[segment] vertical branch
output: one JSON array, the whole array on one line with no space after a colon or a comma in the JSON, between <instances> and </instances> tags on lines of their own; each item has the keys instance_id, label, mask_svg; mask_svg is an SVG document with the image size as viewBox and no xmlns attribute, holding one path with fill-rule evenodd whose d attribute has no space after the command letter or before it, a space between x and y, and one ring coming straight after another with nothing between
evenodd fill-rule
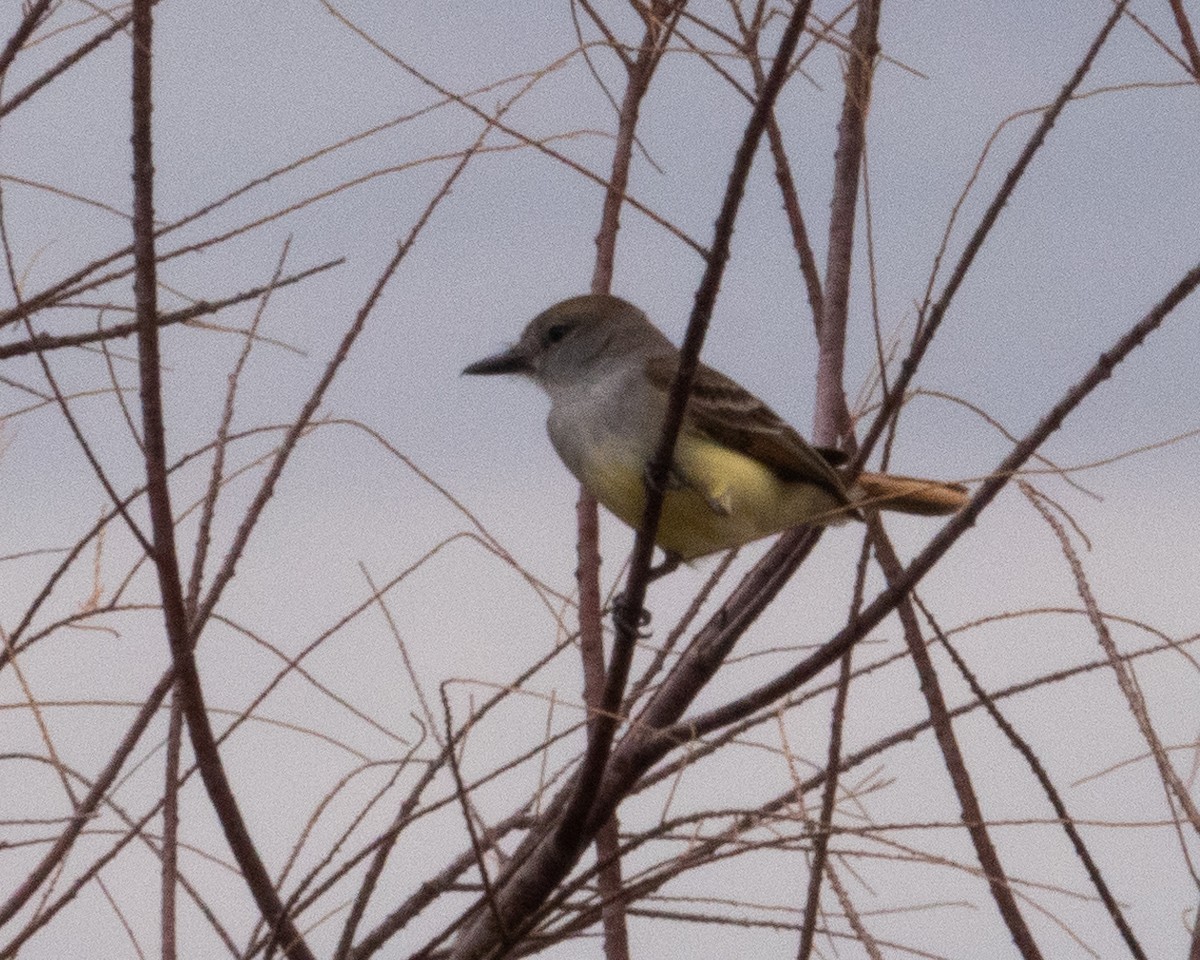
<instances>
[{"instance_id":1,"label":"vertical branch","mask_svg":"<svg viewBox=\"0 0 1200 960\"><path fill-rule=\"evenodd\" d=\"M577 546L578 561L576 576L579 592L579 634L584 677L584 699L589 711L588 737L593 736L603 699L605 673L600 585L600 566L598 506L594 497L581 485L577 508L578 533ZM607 960L629 960L629 950L626 914L621 896L623 881L620 856L619 823L615 812L597 832L595 843L597 861L601 864L597 880L603 904L601 916Z\"/></svg>"},{"instance_id":2,"label":"vertical branch","mask_svg":"<svg viewBox=\"0 0 1200 960\"><path fill-rule=\"evenodd\" d=\"M850 678L852 651L848 651L842 658L837 689L832 713L830 739L826 767L828 774L824 787L819 818L815 825L814 842L801 936L797 954L798 960L809 960L812 954L820 908L821 879L826 869L830 828L837 790L844 716Z\"/></svg>"},{"instance_id":3,"label":"vertical branch","mask_svg":"<svg viewBox=\"0 0 1200 960\"><path fill-rule=\"evenodd\" d=\"M157 283L154 233L152 123L152 0L134 0L132 28L132 138L133 170L134 290L147 492L153 539L152 557L158 579L166 630L176 671L176 696L180 701L204 784L237 862L264 918L280 931L288 955L296 960L312 960L312 955L284 911L283 906L248 831L222 765L206 708L193 653L176 548L168 481L156 302Z\"/></svg>"},{"instance_id":4,"label":"vertical branch","mask_svg":"<svg viewBox=\"0 0 1200 960\"><path fill-rule=\"evenodd\" d=\"M591 285L592 294L611 293L621 207L628 185L633 148L641 106L664 47L674 28L666 22L680 11L687 0L657 1L645 16L645 29L637 59L631 63L623 58L628 79L620 108L611 174L604 198L599 229L596 238L597 253ZM577 505L579 617L581 654L583 659L585 700L590 711L589 738L600 733L596 720L603 709L605 680L599 573L600 565L598 506L594 497L582 485ZM607 960L629 960L627 924L622 896L622 873L619 846L619 824L615 812L596 833L596 854L600 867L598 879Z\"/></svg>"},{"instance_id":5,"label":"vertical branch","mask_svg":"<svg viewBox=\"0 0 1200 960\"><path fill-rule=\"evenodd\" d=\"M826 767L827 774L822 796L821 807L814 837L814 848L800 941L797 954L798 960L809 960L812 953L819 910L821 882L826 870L832 820L839 780L844 720L852 669L852 650L848 650L842 657L839 678L831 716L830 733ZM864 539L856 573L855 586L849 619L853 621L861 607L870 552L869 542Z\"/></svg>"},{"instance_id":6,"label":"vertical branch","mask_svg":"<svg viewBox=\"0 0 1200 960\"><path fill-rule=\"evenodd\" d=\"M843 389L845 338L853 257L854 230L867 117L875 59L879 49L878 34L881 0L860 0L856 22L851 32L842 114L839 122L829 232L823 310L817 330L818 362L813 430L816 445L833 446L851 432L851 421Z\"/></svg>"},{"instance_id":7,"label":"vertical branch","mask_svg":"<svg viewBox=\"0 0 1200 960\"><path fill-rule=\"evenodd\" d=\"M180 782L180 748L182 736L182 714L177 700L173 699L170 708L170 715L166 747L163 806L163 827L161 873L161 960L176 960L177 953L176 931L177 925L178 854L178 802Z\"/></svg>"}]
</instances>

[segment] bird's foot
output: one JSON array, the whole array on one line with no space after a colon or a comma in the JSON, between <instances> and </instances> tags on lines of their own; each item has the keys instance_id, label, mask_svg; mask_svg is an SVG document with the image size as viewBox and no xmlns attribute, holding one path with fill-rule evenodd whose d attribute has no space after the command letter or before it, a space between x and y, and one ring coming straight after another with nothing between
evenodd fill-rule
<instances>
[{"instance_id":1,"label":"bird's foot","mask_svg":"<svg viewBox=\"0 0 1200 960\"><path fill-rule=\"evenodd\" d=\"M621 592L614 598L612 608L612 617L614 626L618 633L626 632L638 639L647 639L653 634L649 628L652 618L650 612L643 607L633 608L625 592Z\"/></svg>"},{"instance_id":2,"label":"bird's foot","mask_svg":"<svg viewBox=\"0 0 1200 960\"><path fill-rule=\"evenodd\" d=\"M682 557L677 553L669 551L664 551L664 558L659 564L651 566L648 571L647 580L648 584L653 582L673 572L679 567L682 562Z\"/></svg>"},{"instance_id":3,"label":"bird's foot","mask_svg":"<svg viewBox=\"0 0 1200 960\"><path fill-rule=\"evenodd\" d=\"M624 623L630 632L640 639L648 639L651 635L649 628L652 618L650 612L643 607L633 610L626 593L623 591L614 598L612 612L614 626L620 631ZM683 560L678 554L666 551L663 560L649 569L647 573L647 585L677 569Z\"/></svg>"}]
</instances>

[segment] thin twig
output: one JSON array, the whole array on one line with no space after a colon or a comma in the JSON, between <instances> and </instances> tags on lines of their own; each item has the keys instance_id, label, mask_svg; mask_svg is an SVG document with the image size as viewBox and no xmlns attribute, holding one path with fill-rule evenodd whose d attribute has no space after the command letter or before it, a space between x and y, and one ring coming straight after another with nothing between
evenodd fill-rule
<instances>
[{"instance_id":1,"label":"thin twig","mask_svg":"<svg viewBox=\"0 0 1200 960\"><path fill-rule=\"evenodd\" d=\"M912 599L914 604L921 612L940 643L947 652L974 695L1008 739L1027 762L1051 804L1081 862L1135 960L1146 960L1146 956L1125 918L1120 906L1110 890L1067 809L1063 799L1030 745L1016 730L999 709L935 619L932 613L914 592Z\"/></svg>"},{"instance_id":2,"label":"thin twig","mask_svg":"<svg viewBox=\"0 0 1200 960\"><path fill-rule=\"evenodd\" d=\"M891 391L861 442L859 451L848 468L852 473L861 468L890 420L902 401L906 391L956 294L998 218L1060 114L1088 72L1127 4L1129 0L1120 0L1091 45L1074 73L1052 105L1044 113L1041 121L1005 178L966 245L940 297L923 318L908 354L903 361Z\"/></svg>"},{"instance_id":3,"label":"thin twig","mask_svg":"<svg viewBox=\"0 0 1200 960\"><path fill-rule=\"evenodd\" d=\"M127 14L121 17L63 58L0 105L0 119L16 109L59 76L127 27L131 21L133 14Z\"/></svg>"},{"instance_id":4,"label":"thin twig","mask_svg":"<svg viewBox=\"0 0 1200 960\"><path fill-rule=\"evenodd\" d=\"M27 8L23 17L0 53L0 82L3 79L16 56L32 33L37 27L46 13L50 5L50 0L35 0Z\"/></svg>"},{"instance_id":5,"label":"thin twig","mask_svg":"<svg viewBox=\"0 0 1200 960\"><path fill-rule=\"evenodd\" d=\"M907 647L916 669L932 723L933 730L961 808L961 819L974 846L978 860L998 909L1021 956L1027 960L1041 960L1042 954L1021 912L988 830L979 800L955 734L943 692L918 623L912 600L906 596L902 598L897 609ZM874 552L890 586L903 578L904 569L876 513L868 513L866 519Z\"/></svg>"},{"instance_id":6,"label":"thin twig","mask_svg":"<svg viewBox=\"0 0 1200 960\"><path fill-rule=\"evenodd\" d=\"M846 626L817 652L768 683L733 702L710 711L676 727L660 730L651 739L661 740L657 747L645 742L636 749L656 752L722 727L790 693L839 658L841 654L877 625L942 557L1048 437L1058 429L1069 414L1079 406L1147 336L1159 327L1170 313L1200 285L1200 263L1187 272L1149 312L1126 332L1069 390L981 484L963 510L950 519L906 569L902 578L878 595L855 622ZM786 534L762 562L770 565L772 557L786 559L803 539L802 533ZM711 629L716 636L752 612L733 608L721 611Z\"/></svg>"},{"instance_id":7,"label":"thin twig","mask_svg":"<svg viewBox=\"0 0 1200 960\"><path fill-rule=\"evenodd\" d=\"M226 453L235 410L237 393L243 371L253 348L257 331L273 291L278 287L291 243L289 237L283 245L270 281L260 296L258 306L245 337L245 341L229 377L222 417L218 426L208 486L202 503L195 541L195 547L186 595L186 604L189 617L194 619L202 585L205 563L210 543L217 502L222 486Z\"/></svg>"},{"instance_id":8,"label":"thin twig","mask_svg":"<svg viewBox=\"0 0 1200 960\"><path fill-rule=\"evenodd\" d=\"M809 877L801 936L797 953L798 960L808 960L812 953L817 919L819 914L821 881L826 872L830 831L838 786L838 771L841 761L842 739L849 685L852 677L852 651L847 651L842 658L836 692L831 714L830 735L825 768L829 773L823 788L818 824L810 866ZM850 611L850 621L856 616L862 602L870 551L869 542L864 539L856 572L854 591Z\"/></svg>"},{"instance_id":9,"label":"thin twig","mask_svg":"<svg viewBox=\"0 0 1200 960\"><path fill-rule=\"evenodd\" d=\"M159 313L156 322L160 328L179 323L186 323L218 312L231 306L262 297L271 291L296 284L317 274L344 264L344 258L337 258L279 279L272 284L260 285L216 301L201 300L183 309ZM33 334L26 340L0 345L0 360L23 355L127 337L137 332L137 320L101 329L74 334L52 335L43 333Z\"/></svg>"},{"instance_id":10,"label":"thin twig","mask_svg":"<svg viewBox=\"0 0 1200 960\"><path fill-rule=\"evenodd\" d=\"M459 768L453 718L445 683L439 687L444 713L446 741L450 746L447 753L449 765L455 784L455 794L459 801L475 861L484 890L484 897L497 928L501 942L507 947L511 942L505 920L496 901L495 891L484 861L484 850L476 831L468 793Z\"/></svg>"},{"instance_id":11,"label":"thin twig","mask_svg":"<svg viewBox=\"0 0 1200 960\"><path fill-rule=\"evenodd\" d=\"M316 960L290 920L252 839L223 766L200 684L175 541L174 525L168 481L157 309L157 263L154 234L152 125L152 0L134 0L132 28L133 180L134 285L147 494L153 538L152 556L163 608L164 622L176 675L176 696L184 715L202 779L227 840L262 915L277 931L291 960Z\"/></svg>"},{"instance_id":12,"label":"thin twig","mask_svg":"<svg viewBox=\"0 0 1200 960\"><path fill-rule=\"evenodd\" d=\"M1200 809L1175 770L1152 724L1144 698L1133 670L1123 662L1093 595L1081 562L1060 522L1038 498L1034 497L1030 500L1056 536L1074 577L1077 589L1102 649L1110 661L1119 686L1128 703L1129 709L1157 765L1164 789L1178 802L1195 832L1200 835Z\"/></svg>"}]
</instances>

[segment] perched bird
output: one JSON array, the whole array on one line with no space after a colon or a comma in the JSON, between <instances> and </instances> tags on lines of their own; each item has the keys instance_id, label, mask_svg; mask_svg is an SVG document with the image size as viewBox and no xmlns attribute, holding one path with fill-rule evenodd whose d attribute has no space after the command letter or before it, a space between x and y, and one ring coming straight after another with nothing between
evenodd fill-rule
<instances>
[{"instance_id":1,"label":"perched bird","mask_svg":"<svg viewBox=\"0 0 1200 960\"><path fill-rule=\"evenodd\" d=\"M670 561L689 561L804 524L834 524L855 516L860 505L926 515L952 514L966 502L967 490L962 485L883 474L862 473L850 485L838 471L839 452L816 449L751 392L713 368L699 366L676 444L656 540ZM533 319L512 348L465 367L464 375L521 374L532 378L550 395L549 436L562 461L599 502L636 530L645 504L647 467L659 441L679 351L636 306L612 295L582 295L556 303Z\"/></svg>"}]
</instances>

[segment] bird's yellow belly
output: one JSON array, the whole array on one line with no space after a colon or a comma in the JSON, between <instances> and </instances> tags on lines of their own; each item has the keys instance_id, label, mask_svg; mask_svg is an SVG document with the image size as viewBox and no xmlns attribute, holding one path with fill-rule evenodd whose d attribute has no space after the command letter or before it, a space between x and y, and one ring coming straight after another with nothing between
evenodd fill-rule
<instances>
[{"instance_id":1,"label":"bird's yellow belly","mask_svg":"<svg viewBox=\"0 0 1200 960\"><path fill-rule=\"evenodd\" d=\"M687 479L688 486L672 486L666 493L656 542L663 549L689 560L728 549L812 520L825 523L838 521L841 504L833 494L812 484L786 481L760 462L699 435L683 435L677 444L676 459L680 474ZM635 529L640 525L645 503L645 461L611 445L595 448L579 478L601 504Z\"/></svg>"}]
</instances>

